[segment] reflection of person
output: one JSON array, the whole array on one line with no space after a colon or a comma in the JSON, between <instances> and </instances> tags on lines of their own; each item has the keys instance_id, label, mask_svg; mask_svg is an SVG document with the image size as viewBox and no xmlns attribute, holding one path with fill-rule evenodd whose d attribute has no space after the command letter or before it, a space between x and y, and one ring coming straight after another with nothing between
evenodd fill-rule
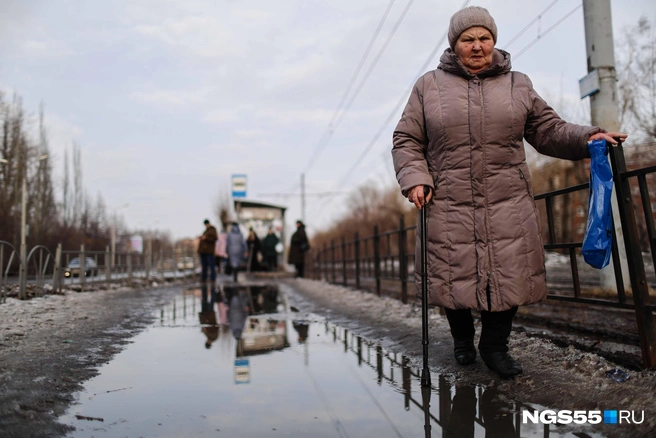
<instances>
[{"instance_id":1,"label":"reflection of person","mask_svg":"<svg viewBox=\"0 0 656 438\"><path fill-rule=\"evenodd\" d=\"M246 257L247 251L247 246L237 223L233 223L230 232L227 237L226 251L228 256L228 262L234 277L234 281L237 282L237 276L239 267L242 261Z\"/></svg>"},{"instance_id":2,"label":"reflection of person","mask_svg":"<svg viewBox=\"0 0 656 438\"><path fill-rule=\"evenodd\" d=\"M462 385L456 384L455 393L448 420L443 423L443 438L474 438L474 423L476 415L476 406L477 400L474 387L469 385Z\"/></svg>"},{"instance_id":3,"label":"reflection of person","mask_svg":"<svg viewBox=\"0 0 656 438\"><path fill-rule=\"evenodd\" d=\"M275 271L278 269L278 265L277 261L278 257L276 247L279 242L279 239L274 232L272 227L269 227L267 236L263 239L262 244L262 254L265 263L270 271Z\"/></svg>"},{"instance_id":4,"label":"reflection of person","mask_svg":"<svg viewBox=\"0 0 656 438\"><path fill-rule=\"evenodd\" d=\"M218 300L218 296L216 288L213 283L209 289L205 282L201 287L201 311L199 315L200 322L203 326L202 331L206 336L205 347L209 349L213 341L217 339L219 335L219 328L216 320L215 305Z\"/></svg>"},{"instance_id":5,"label":"reflection of person","mask_svg":"<svg viewBox=\"0 0 656 438\"><path fill-rule=\"evenodd\" d=\"M225 231L221 230L218 234L218 238L215 245L215 260L218 274L222 272L222 268L225 269L225 262L227 258L226 248L227 242L227 235Z\"/></svg>"},{"instance_id":6,"label":"reflection of person","mask_svg":"<svg viewBox=\"0 0 656 438\"><path fill-rule=\"evenodd\" d=\"M511 407L508 403L499 400L497 391L492 389L486 389L482 395L480 401L480 413L483 418L483 422L485 427L485 438L501 438L518 436L515 429Z\"/></svg>"},{"instance_id":7,"label":"reflection of person","mask_svg":"<svg viewBox=\"0 0 656 438\"><path fill-rule=\"evenodd\" d=\"M201 265L202 269L201 274L201 281L206 283L208 276L208 270L212 282L216 281L216 272L214 255L215 247L215 243L218 239L218 235L215 227L211 225L209 220L205 218L204 223L206 229L200 238L198 246L198 253L200 257Z\"/></svg>"},{"instance_id":8,"label":"reflection of person","mask_svg":"<svg viewBox=\"0 0 656 438\"><path fill-rule=\"evenodd\" d=\"M298 342L302 344L307 340L308 336L309 328L309 322L301 320L296 320L292 322L293 327L298 334Z\"/></svg>"},{"instance_id":9,"label":"reflection of person","mask_svg":"<svg viewBox=\"0 0 656 438\"><path fill-rule=\"evenodd\" d=\"M299 220L296 223L297 230L293 234L291 238L289 253L288 258L288 263L295 265L296 269L296 277L304 278L305 253L311 248L305 231L305 226L303 222Z\"/></svg>"},{"instance_id":10,"label":"reflection of person","mask_svg":"<svg viewBox=\"0 0 656 438\"><path fill-rule=\"evenodd\" d=\"M231 295L229 302L228 315L228 321L230 329L235 339L240 339L249 313L249 310L246 299L240 295L238 291Z\"/></svg>"},{"instance_id":11,"label":"reflection of person","mask_svg":"<svg viewBox=\"0 0 656 438\"><path fill-rule=\"evenodd\" d=\"M475 360L474 327L470 309L481 311L482 331L478 349L485 364L505 379L523 372L520 364L508 354L508 340L517 306L541 302L546 296L544 258L538 213L531 191L530 178L523 142L523 137L542 154L576 161L589 156L587 141L600 138L616 144L612 137L626 138L626 134L608 133L597 127L576 125L563 121L535 91L526 74L511 71L510 54L494 48L498 32L494 21L485 8L468 7L452 15L448 34L450 46L441 57L438 68L422 76L417 82L394 133L392 154L397 178L403 194L419 209L427 202L428 230L429 304L445 308L454 340L454 353L458 364L467 365ZM416 278L419 287L421 279L417 263ZM432 189L424 200L424 187Z\"/></svg>"},{"instance_id":12,"label":"reflection of person","mask_svg":"<svg viewBox=\"0 0 656 438\"><path fill-rule=\"evenodd\" d=\"M247 242L249 254L250 263L249 270L252 272L259 270L259 263L258 259L261 249L261 242L259 238L253 229L254 228L250 228L249 233L247 238Z\"/></svg>"}]
</instances>

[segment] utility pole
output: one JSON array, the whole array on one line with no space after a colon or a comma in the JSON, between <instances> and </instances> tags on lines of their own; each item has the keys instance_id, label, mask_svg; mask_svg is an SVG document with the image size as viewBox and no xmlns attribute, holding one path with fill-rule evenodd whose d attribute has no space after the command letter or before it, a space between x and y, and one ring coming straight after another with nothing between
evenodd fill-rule
<instances>
[{"instance_id":1,"label":"utility pole","mask_svg":"<svg viewBox=\"0 0 656 438\"><path fill-rule=\"evenodd\" d=\"M598 80L598 90L590 95L591 121L592 125L599 126L610 132L620 131L617 99L615 61L610 0L583 0L583 5L588 74L597 74ZM617 197L613 195L612 200L613 218L624 286L626 290L630 289L630 280ZM612 258L611 263L605 268L600 271L602 289L616 291L616 286Z\"/></svg>"},{"instance_id":2,"label":"utility pole","mask_svg":"<svg viewBox=\"0 0 656 438\"><path fill-rule=\"evenodd\" d=\"M21 232L20 255L19 280L19 299L23 300L27 298L26 290L27 280L27 262L26 257L27 253L26 248L26 236L27 232L26 227L26 215L27 193L26 168L23 173L22 184L21 219Z\"/></svg>"},{"instance_id":3,"label":"utility pole","mask_svg":"<svg viewBox=\"0 0 656 438\"><path fill-rule=\"evenodd\" d=\"M303 172L301 175L301 185L300 183L301 191L301 219L305 224L305 176Z\"/></svg>"}]
</instances>

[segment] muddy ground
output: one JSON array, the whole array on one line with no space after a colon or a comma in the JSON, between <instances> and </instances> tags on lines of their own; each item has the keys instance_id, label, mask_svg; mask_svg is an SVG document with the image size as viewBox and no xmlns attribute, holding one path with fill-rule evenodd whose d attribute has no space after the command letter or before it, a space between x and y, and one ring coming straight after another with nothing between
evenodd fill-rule
<instances>
[{"instance_id":1,"label":"muddy ground","mask_svg":"<svg viewBox=\"0 0 656 438\"><path fill-rule=\"evenodd\" d=\"M64 436L70 429L55 420L66 411L85 381L97 374L97 367L107 362L128 343L130 338L153 321L153 313L188 286L183 284L164 287L144 284L136 289L116 287L109 291L69 292L64 295L53 295L22 302L11 299L0 306L0 437L41 437ZM631 378L623 383L616 383L607 378L605 372L619 366L594 353L582 351L571 346L563 348L547 340L516 331L511 338L511 352L524 366L524 375L511 381L500 380L477 359L476 364L460 368L454 361L447 321L434 310L430 322L430 363L432 371L444 373L457 382L475 385L495 385L506 399L558 409L583 410L621 409L645 411L645 422L639 426L602 426L596 430L609 437L639 437L656 436L656 371L630 371ZM419 307L392 299L316 281L291 279L280 281L281 288L288 293L289 303L303 311L315 313L372 341L378 342L387 350L407 355L418 368L421 363L421 323Z\"/></svg>"},{"instance_id":2,"label":"muddy ground","mask_svg":"<svg viewBox=\"0 0 656 438\"><path fill-rule=\"evenodd\" d=\"M630 379L622 383L617 383L606 377L606 371L618 368L618 364L610 361L595 353L583 351L572 346L561 347L547 339L516 331L511 335L510 344L511 353L523 366L524 374L512 380L501 380L477 358L475 363L465 367L456 364L452 351L452 343L447 320L432 308L430 315L430 341L429 350L431 371L448 374L459 383L477 385L494 385L506 399L557 409L578 410L594 410L615 409L645 411L645 422L639 426L603 425L594 429L608 437L655 437L656 431L656 371L629 371ZM421 334L421 308L415 305L405 305L394 299L310 280L288 280L283 285L290 290L291 302L296 302L301 310L325 316L333 323L345 327L366 338L379 341L386 349L409 356L416 367L421 368L422 353ZM477 336L481 333L477 322Z\"/></svg>"},{"instance_id":3,"label":"muddy ground","mask_svg":"<svg viewBox=\"0 0 656 438\"><path fill-rule=\"evenodd\" d=\"M55 421L74 400L74 393L82 389L82 383L98 374L96 368L107 362L128 343L130 338L153 321L153 312L182 291L182 285L152 288L152 284L146 289L145 284L140 288L116 288L112 290L78 293L71 291L64 295L51 295L22 302L10 298L0 306L0 436L22 438L63 436L70 428Z\"/></svg>"}]
</instances>

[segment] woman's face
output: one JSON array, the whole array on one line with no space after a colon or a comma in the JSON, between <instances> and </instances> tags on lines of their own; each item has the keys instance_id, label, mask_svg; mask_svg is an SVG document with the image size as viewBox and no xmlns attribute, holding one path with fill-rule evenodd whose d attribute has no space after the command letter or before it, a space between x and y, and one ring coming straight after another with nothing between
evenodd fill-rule
<instances>
[{"instance_id":1,"label":"woman's face","mask_svg":"<svg viewBox=\"0 0 656 438\"><path fill-rule=\"evenodd\" d=\"M475 74L489 67L492 61L492 57L494 46L494 40L490 31L483 27L470 27L462 32L455 45L454 50L462 63L471 73Z\"/></svg>"}]
</instances>

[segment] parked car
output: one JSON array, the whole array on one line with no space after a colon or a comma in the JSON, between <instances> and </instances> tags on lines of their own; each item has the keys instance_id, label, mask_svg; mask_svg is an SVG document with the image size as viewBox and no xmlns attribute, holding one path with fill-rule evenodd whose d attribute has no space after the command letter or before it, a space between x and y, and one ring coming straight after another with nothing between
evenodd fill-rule
<instances>
[{"instance_id":1,"label":"parked car","mask_svg":"<svg viewBox=\"0 0 656 438\"><path fill-rule=\"evenodd\" d=\"M191 257L186 256L188 257L182 257L177 263L177 268L178 270L182 270L193 269L194 267L194 259Z\"/></svg>"},{"instance_id":2,"label":"parked car","mask_svg":"<svg viewBox=\"0 0 656 438\"><path fill-rule=\"evenodd\" d=\"M80 275L80 259L77 257L70 260L68 264L64 269L64 277L74 277ZM98 273L97 264L94 259L87 257L85 259L85 276L96 276Z\"/></svg>"}]
</instances>

